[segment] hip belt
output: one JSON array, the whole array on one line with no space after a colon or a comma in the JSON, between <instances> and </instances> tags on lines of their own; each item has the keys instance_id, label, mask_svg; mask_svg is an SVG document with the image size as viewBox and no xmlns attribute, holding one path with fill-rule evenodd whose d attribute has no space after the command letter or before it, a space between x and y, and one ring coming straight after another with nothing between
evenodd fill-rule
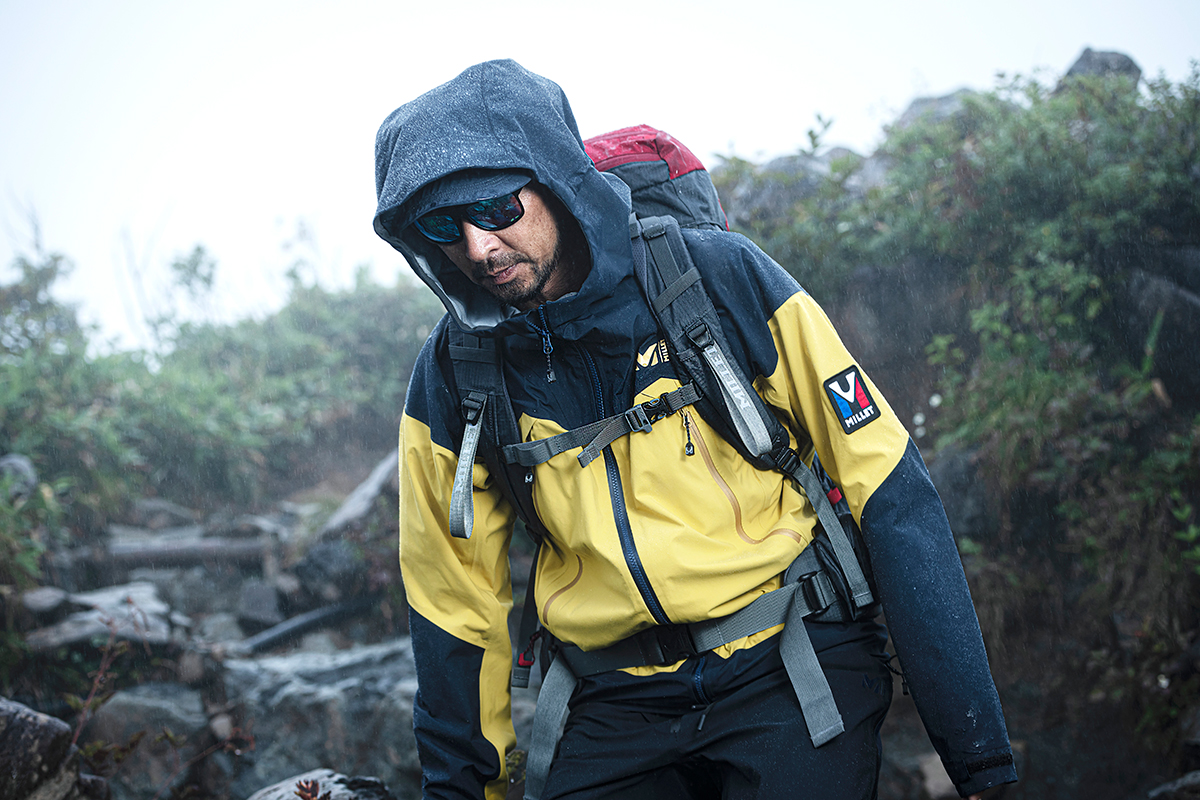
<instances>
[{"instance_id":1,"label":"hip belt","mask_svg":"<svg viewBox=\"0 0 1200 800\"><path fill-rule=\"evenodd\" d=\"M539 799L569 712L569 703L578 679L618 669L646 666L665 666L783 624L779 646L783 662L795 692L814 747L820 747L845 730L842 719L803 622L805 617L818 616L822 622L849 621L856 618L834 590L831 580L808 547L785 572L783 586L756 599L746 607L726 617L695 623L652 627L600 650L586 651L568 643L560 646L547 672L538 697L526 767L525 800Z\"/></svg>"}]
</instances>

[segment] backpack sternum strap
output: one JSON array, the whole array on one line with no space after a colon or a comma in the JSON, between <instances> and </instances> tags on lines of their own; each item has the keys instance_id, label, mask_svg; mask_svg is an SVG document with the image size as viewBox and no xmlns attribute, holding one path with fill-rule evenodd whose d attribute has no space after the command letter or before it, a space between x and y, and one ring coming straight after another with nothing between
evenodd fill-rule
<instances>
[{"instance_id":1,"label":"backpack sternum strap","mask_svg":"<svg viewBox=\"0 0 1200 800\"><path fill-rule=\"evenodd\" d=\"M583 468L599 456L604 448L620 437L633 432L649 432L653 423L697 401L701 395L692 383L663 394L657 398L638 404L623 412L548 438L504 446L501 450L502 455L508 462L527 467L535 466L575 447L584 447L577 459Z\"/></svg>"}]
</instances>

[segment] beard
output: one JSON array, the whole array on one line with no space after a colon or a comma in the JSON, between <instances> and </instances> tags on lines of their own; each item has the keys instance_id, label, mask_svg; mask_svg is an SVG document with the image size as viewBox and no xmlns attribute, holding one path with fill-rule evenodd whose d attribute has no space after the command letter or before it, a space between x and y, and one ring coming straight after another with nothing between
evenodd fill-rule
<instances>
[{"instance_id":1,"label":"beard","mask_svg":"<svg viewBox=\"0 0 1200 800\"><path fill-rule=\"evenodd\" d=\"M560 248L557 244L548 258L540 262L521 252L510 252L492 258L485 262L473 262L473 282L484 287L489 293L506 304L519 308L528 305L537 305L546 300L543 294L545 286L559 265ZM531 277L527 280L517 278L501 284L486 283L486 276L522 263L531 265Z\"/></svg>"}]
</instances>

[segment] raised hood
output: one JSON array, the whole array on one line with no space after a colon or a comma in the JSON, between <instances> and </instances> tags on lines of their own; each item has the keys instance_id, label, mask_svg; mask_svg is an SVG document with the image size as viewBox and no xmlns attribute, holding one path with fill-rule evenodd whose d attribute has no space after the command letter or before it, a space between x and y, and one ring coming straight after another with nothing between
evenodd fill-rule
<instances>
[{"instance_id":1,"label":"raised hood","mask_svg":"<svg viewBox=\"0 0 1200 800\"><path fill-rule=\"evenodd\" d=\"M607 296L621 275L614 265L627 264L630 254L628 189L616 177L598 172L585 152L569 102L558 84L528 71L510 59L479 64L394 111L382 124L376 139L376 184L378 203L374 226L377 233L402 253L419 277L434 290L459 326L482 334L520 313L470 282L440 251L411 228L413 218L426 210L421 207L421 190L445 175L468 168L523 169L553 191L580 223L591 252L593 269L580 292L551 304L573 305L586 297ZM572 317L564 307L556 316Z\"/></svg>"}]
</instances>

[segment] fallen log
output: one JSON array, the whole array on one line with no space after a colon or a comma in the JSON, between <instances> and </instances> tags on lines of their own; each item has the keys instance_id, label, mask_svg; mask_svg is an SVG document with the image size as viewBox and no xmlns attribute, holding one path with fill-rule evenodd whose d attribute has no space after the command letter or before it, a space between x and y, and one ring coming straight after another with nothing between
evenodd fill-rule
<instances>
[{"instance_id":1,"label":"fallen log","mask_svg":"<svg viewBox=\"0 0 1200 800\"><path fill-rule=\"evenodd\" d=\"M167 567L184 567L207 563L226 564L261 564L266 556L270 555L270 545L260 540L235 539L219 537L207 537L184 540L111 542L107 549L107 557L114 565L131 568L142 567L158 568Z\"/></svg>"},{"instance_id":2,"label":"fallen log","mask_svg":"<svg viewBox=\"0 0 1200 800\"><path fill-rule=\"evenodd\" d=\"M231 649L236 655L250 655L270 648L300 636L308 631L365 613L377 606L382 599L381 595L368 595L353 598L295 616L257 634L234 644Z\"/></svg>"}]
</instances>

